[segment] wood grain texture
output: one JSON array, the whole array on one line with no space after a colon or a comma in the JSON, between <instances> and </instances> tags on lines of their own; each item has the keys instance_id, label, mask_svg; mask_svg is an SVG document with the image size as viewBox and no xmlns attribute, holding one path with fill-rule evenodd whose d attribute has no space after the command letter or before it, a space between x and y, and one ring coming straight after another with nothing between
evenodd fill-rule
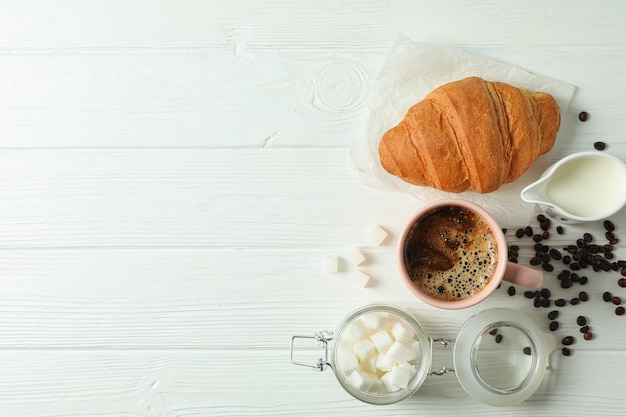
<instances>
[{"instance_id":1,"label":"wood grain texture","mask_svg":"<svg viewBox=\"0 0 626 417\"><path fill-rule=\"evenodd\" d=\"M626 159L623 68L626 64L626 5L611 1L473 1L379 0L367 2L324 0L319 2L162 0L146 1L0 0L0 350L0 416L47 417L351 416L538 416L623 416L626 349L625 323L600 296L608 290L626 299L626 289L617 286L618 273L588 273L589 285L560 289L556 271L545 275L554 297L570 299L583 289L591 295L588 302L562 308L556 338L577 335L571 358L555 352L545 381L536 394L520 406L500 409L484 406L465 394L452 374L428 378L417 395L390 407L372 407L354 400L337 383L331 371L316 373L289 363L290 337L335 328L350 310L373 301L395 302L410 309L430 336L452 338L471 315L489 307L512 307L526 313L546 330L548 308L534 308L518 286L516 297L507 296L507 284L481 305L462 311L438 311L415 300L397 277L395 248L402 225L417 206L413 197L366 187L350 164L350 144L361 137L368 91L396 34L402 33L414 40L457 47L576 85L578 89L563 125L561 139L549 156L553 160L605 140L611 153ZM557 248L572 243L586 230L602 241L602 225L566 226L566 235L553 235L549 243ZM350 278L358 268L348 258L350 248L361 247L367 259L359 268L373 278L367 289L356 286ZM516 224L506 224L508 243L521 245L519 261L528 264L534 242L514 237ZM372 224L380 224L391 234L380 247L369 244L365 234ZM576 324L578 314L588 317L595 339L583 342ZM325 255L340 256L340 272L326 273L323 262ZM624 210L612 218L622 235L626 219ZM626 259L626 247L621 240L614 249L618 259ZM585 124L576 119L581 109L592 115Z\"/></svg>"}]
</instances>

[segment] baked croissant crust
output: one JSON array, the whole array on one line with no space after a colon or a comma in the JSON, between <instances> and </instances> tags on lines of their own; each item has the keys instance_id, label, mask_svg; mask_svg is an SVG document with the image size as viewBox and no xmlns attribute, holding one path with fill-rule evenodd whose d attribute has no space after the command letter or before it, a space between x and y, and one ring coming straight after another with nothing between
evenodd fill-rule
<instances>
[{"instance_id":1,"label":"baked croissant crust","mask_svg":"<svg viewBox=\"0 0 626 417\"><path fill-rule=\"evenodd\" d=\"M410 108L402 121L383 135L379 147L380 162L386 171L410 183L456 193L473 189L480 193L488 193L497 190L501 185L514 181L527 171L537 158L552 149L560 124L559 108L555 99L549 94L521 89L505 83L489 82L477 77L471 77L446 84L434 90L420 102Z\"/></svg>"}]
</instances>

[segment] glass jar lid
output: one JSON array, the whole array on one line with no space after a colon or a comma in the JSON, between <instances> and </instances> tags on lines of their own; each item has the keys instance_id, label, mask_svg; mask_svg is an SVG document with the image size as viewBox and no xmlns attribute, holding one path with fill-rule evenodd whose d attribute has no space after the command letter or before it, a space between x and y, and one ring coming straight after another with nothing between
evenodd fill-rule
<instances>
[{"instance_id":1,"label":"glass jar lid","mask_svg":"<svg viewBox=\"0 0 626 417\"><path fill-rule=\"evenodd\" d=\"M539 330L536 324L527 316L514 310L502 308L495 308L480 312L469 319L463 326L457 338L453 353L454 368L458 379L465 391L477 400L492 406L508 406L520 403L530 397L540 385L547 369L549 356L556 346L555 337Z\"/></svg>"}]
</instances>

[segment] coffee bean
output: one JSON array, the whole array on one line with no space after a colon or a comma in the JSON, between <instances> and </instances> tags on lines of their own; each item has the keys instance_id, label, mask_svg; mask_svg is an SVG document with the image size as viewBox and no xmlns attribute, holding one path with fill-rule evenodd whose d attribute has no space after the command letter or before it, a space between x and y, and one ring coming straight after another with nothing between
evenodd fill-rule
<instances>
[{"instance_id":1,"label":"coffee bean","mask_svg":"<svg viewBox=\"0 0 626 417\"><path fill-rule=\"evenodd\" d=\"M551 321L549 325L550 332L551 331L556 331L559 327L559 322L555 321Z\"/></svg>"},{"instance_id":2,"label":"coffee bean","mask_svg":"<svg viewBox=\"0 0 626 417\"><path fill-rule=\"evenodd\" d=\"M511 286L510 286L507 291L508 295L510 296L514 296L516 294L516 290L515 287Z\"/></svg>"},{"instance_id":3,"label":"coffee bean","mask_svg":"<svg viewBox=\"0 0 626 417\"><path fill-rule=\"evenodd\" d=\"M573 281L570 279L565 279L560 282L561 287L565 289L569 288L573 285Z\"/></svg>"},{"instance_id":4,"label":"coffee bean","mask_svg":"<svg viewBox=\"0 0 626 417\"><path fill-rule=\"evenodd\" d=\"M529 237L533 236L534 232L533 233L533 228L531 226L527 226L524 230L524 233Z\"/></svg>"},{"instance_id":5,"label":"coffee bean","mask_svg":"<svg viewBox=\"0 0 626 417\"><path fill-rule=\"evenodd\" d=\"M604 228L609 232L613 232L615 229L615 225L613 222L609 220L605 220L603 223Z\"/></svg>"},{"instance_id":6,"label":"coffee bean","mask_svg":"<svg viewBox=\"0 0 626 417\"><path fill-rule=\"evenodd\" d=\"M618 266L623 268L626 267L626 260L620 260L616 263L618 263Z\"/></svg>"},{"instance_id":7,"label":"coffee bean","mask_svg":"<svg viewBox=\"0 0 626 417\"><path fill-rule=\"evenodd\" d=\"M578 316L577 319L577 324L580 326L585 326L587 323L587 319L583 316Z\"/></svg>"},{"instance_id":8,"label":"coffee bean","mask_svg":"<svg viewBox=\"0 0 626 417\"><path fill-rule=\"evenodd\" d=\"M533 300L533 304L535 308L537 308L541 307L541 300L540 298L536 298Z\"/></svg>"},{"instance_id":9,"label":"coffee bean","mask_svg":"<svg viewBox=\"0 0 626 417\"><path fill-rule=\"evenodd\" d=\"M568 246L564 248L568 253L572 254L577 252L578 250L578 248L574 245L568 245Z\"/></svg>"},{"instance_id":10,"label":"coffee bean","mask_svg":"<svg viewBox=\"0 0 626 417\"><path fill-rule=\"evenodd\" d=\"M570 278L572 281L572 282L576 283L580 281L580 276L578 274L574 273L572 273L570 277Z\"/></svg>"},{"instance_id":11,"label":"coffee bean","mask_svg":"<svg viewBox=\"0 0 626 417\"><path fill-rule=\"evenodd\" d=\"M549 230L551 226L551 222L549 218L548 220L547 218L540 222L540 227L543 231L547 231Z\"/></svg>"},{"instance_id":12,"label":"coffee bean","mask_svg":"<svg viewBox=\"0 0 626 417\"><path fill-rule=\"evenodd\" d=\"M551 302L548 298L541 300L541 306L544 308L549 308L551 306Z\"/></svg>"},{"instance_id":13,"label":"coffee bean","mask_svg":"<svg viewBox=\"0 0 626 417\"><path fill-rule=\"evenodd\" d=\"M609 291L603 293L602 297L605 302L610 302L612 299L612 295Z\"/></svg>"},{"instance_id":14,"label":"coffee bean","mask_svg":"<svg viewBox=\"0 0 626 417\"><path fill-rule=\"evenodd\" d=\"M533 291L528 290L524 292L524 297L530 299L535 297L534 292L535 291Z\"/></svg>"},{"instance_id":15,"label":"coffee bean","mask_svg":"<svg viewBox=\"0 0 626 417\"><path fill-rule=\"evenodd\" d=\"M538 234L534 235L533 236L533 241L537 243L541 242L542 240L543 242L543 236Z\"/></svg>"},{"instance_id":16,"label":"coffee bean","mask_svg":"<svg viewBox=\"0 0 626 417\"><path fill-rule=\"evenodd\" d=\"M580 303L580 299L576 297L575 297L571 299L570 302L571 305L576 305Z\"/></svg>"},{"instance_id":17,"label":"coffee bean","mask_svg":"<svg viewBox=\"0 0 626 417\"><path fill-rule=\"evenodd\" d=\"M523 349L523 353L526 355L531 355L532 353L532 351L530 347L526 347Z\"/></svg>"},{"instance_id":18,"label":"coffee bean","mask_svg":"<svg viewBox=\"0 0 626 417\"><path fill-rule=\"evenodd\" d=\"M571 272L568 270L563 270L557 275L557 279L562 280L570 277L571 276Z\"/></svg>"},{"instance_id":19,"label":"coffee bean","mask_svg":"<svg viewBox=\"0 0 626 417\"><path fill-rule=\"evenodd\" d=\"M587 292L583 291L581 291L578 296L581 301L585 302L589 300L589 296Z\"/></svg>"},{"instance_id":20,"label":"coffee bean","mask_svg":"<svg viewBox=\"0 0 626 417\"><path fill-rule=\"evenodd\" d=\"M559 312L558 310L554 310L548 313L548 317L550 320L554 320L559 317Z\"/></svg>"},{"instance_id":21,"label":"coffee bean","mask_svg":"<svg viewBox=\"0 0 626 417\"><path fill-rule=\"evenodd\" d=\"M591 332L587 332L583 334L583 336L584 340L588 341L592 339L593 338L593 334Z\"/></svg>"},{"instance_id":22,"label":"coffee bean","mask_svg":"<svg viewBox=\"0 0 626 417\"><path fill-rule=\"evenodd\" d=\"M541 296L545 298L550 298L551 296L551 292L548 288L544 288L540 290L540 292Z\"/></svg>"},{"instance_id":23,"label":"coffee bean","mask_svg":"<svg viewBox=\"0 0 626 417\"><path fill-rule=\"evenodd\" d=\"M623 288L625 288L626 286L626 278L620 278L618 281L618 285Z\"/></svg>"},{"instance_id":24,"label":"coffee bean","mask_svg":"<svg viewBox=\"0 0 626 417\"><path fill-rule=\"evenodd\" d=\"M542 263L542 259L540 257L536 256L532 258L531 258L529 262L531 265L536 266L541 264Z\"/></svg>"},{"instance_id":25,"label":"coffee bean","mask_svg":"<svg viewBox=\"0 0 626 417\"><path fill-rule=\"evenodd\" d=\"M559 307L561 307L565 306L567 302L566 301L566 300L561 298L556 300L555 300L554 304Z\"/></svg>"},{"instance_id":26,"label":"coffee bean","mask_svg":"<svg viewBox=\"0 0 626 417\"><path fill-rule=\"evenodd\" d=\"M601 141L596 141L593 146L595 147L593 148L599 151L602 151L606 149L606 143Z\"/></svg>"},{"instance_id":27,"label":"coffee bean","mask_svg":"<svg viewBox=\"0 0 626 417\"><path fill-rule=\"evenodd\" d=\"M501 334L497 334L499 335L496 335L495 340L496 343L501 343L503 336Z\"/></svg>"},{"instance_id":28,"label":"coffee bean","mask_svg":"<svg viewBox=\"0 0 626 417\"><path fill-rule=\"evenodd\" d=\"M552 272L554 270L554 266L548 263L543 263L541 266L543 270L547 271L548 272Z\"/></svg>"},{"instance_id":29,"label":"coffee bean","mask_svg":"<svg viewBox=\"0 0 626 417\"><path fill-rule=\"evenodd\" d=\"M584 326L579 329L581 334L582 332L583 334L589 332L590 329L589 326Z\"/></svg>"},{"instance_id":30,"label":"coffee bean","mask_svg":"<svg viewBox=\"0 0 626 417\"><path fill-rule=\"evenodd\" d=\"M564 356L570 356L571 354L571 350L569 348L564 347L561 351Z\"/></svg>"},{"instance_id":31,"label":"coffee bean","mask_svg":"<svg viewBox=\"0 0 626 417\"><path fill-rule=\"evenodd\" d=\"M620 305L622 302L621 298L617 296L613 296L611 299L611 302L615 305Z\"/></svg>"},{"instance_id":32,"label":"coffee bean","mask_svg":"<svg viewBox=\"0 0 626 417\"><path fill-rule=\"evenodd\" d=\"M584 233L583 235L583 239L587 242L592 242L593 240L593 236L589 233Z\"/></svg>"},{"instance_id":33,"label":"coffee bean","mask_svg":"<svg viewBox=\"0 0 626 417\"><path fill-rule=\"evenodd\" d=\"M605 233L605 237L609 243L614 244L615 244L619 241L618 240L616 236L613 232L609 231Z\"/></svg>"},{"instance_id":34,"label":"coffee bean","mask_svg":"<svg viewBox=\"0 0 626 417\"><path fill-rule=\"evenodd\" d=\"M543 214L538 214L536 217L536 218L538 222L542 222L546 220L547 219L545 215Z\"/></svg>"},{"instance_id":35,"label":"coffee bean","mask_svg":"<svg viewBox=\"0 0 626 417\"><path fill-rule=\"evenodd\" d=\"M525 233L524 229L520 228L518 230L517 228L516 234L515 234L517 238L521 238L523 237Z\"/></svg>"},{"instance_id":36,"label":"coffee bean","mask_svg":"<svg viewBox=\"0 0 626 417\"><path fill-rule=\"evenodd\" d=\"M581 111L578 116L579 120L582 122L584 122L588 120L589 118L589 114L585 111Z\"/></svg>"},{"instance_id":37,"label":"coffee bean","mask_svg":"<svg viewBox=\"0 0 626 417\"><path fill-rule=\"evenodd\" d=\"M493 329L488 333L491 335L496 335L498 330L497 328Z\"/></svg>"},{"instance_id":38,"label":"coffee bean","mask_svg":"<svg viewBox=\"0 0 626 417\"><path fill-rule=\"evenodd\" d=\"M620 306L615 309L615 314L618 315L624 315L625 311L626 311L624 307L622 306Z\"/></svg>"},{"instance_id":39,"label":"coffee bean","mask_svg":"<svg viewBox=\"0 0 626 417\"><path fill-rule=\"evenodd\" d=\"M586 285L588 282L588 277L586 276L582 276L580 279L579 284L582 285Z\"/></svg>"},{"instance_id":40,"label":"coffee bean","mask_svg":"<svg viewBox=\"0 0 626 417\"><path fill-rule=\"evenodd\" d=\"M564 233L564 230L562 226L557 226L557 228L556 229L558 234L561 235Z\"/></svg>"},{"instance_id":41,"label":"coffee bean","mask_svg":"<svg viewBox=\"0 0 626 417\"><path fill-rule=\"evenodd\" d=\"M562 339L562 344L567 346L571 345L575 342L575 338L572 336L567 336Z\"/></svg>"},{"instance_id":42,"label":"coffee bean","mask_svg":"<svg viewBox=\"0 0 626 417\"><path fill-rule=\"evenodd\" d=\"M565 265L569 265L571 262L571 257L567 255L562 258L562 261Z\"/></svg>"},{"instance_id":43,"label":"coffee bean","mask_svg":"<svg viewBox=\"0 0 626 417\"><path fill-rule=\"evenodd\" d=\"M562 256L560 251L556 249L550 249L549 253L551 257L555 260L561 260Z\"/></svg>"}]
</instances>

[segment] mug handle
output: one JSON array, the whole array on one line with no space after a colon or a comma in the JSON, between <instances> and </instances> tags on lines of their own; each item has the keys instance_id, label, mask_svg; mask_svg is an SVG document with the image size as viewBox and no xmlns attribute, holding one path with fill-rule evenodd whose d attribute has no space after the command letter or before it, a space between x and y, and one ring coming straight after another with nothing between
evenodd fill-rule
<instances>
[{"instance_id":1,"label":"mug handle","mask_svg":"<svg viewBox=\"0 0 626 417\"><path fill-rule=\"evenodd\" d=\"M544 275L542 271L517 264L512 262L508 262L503 279L508 282L530 288L536 289L541 287L544 279Z\"/></svg>"}]
</instances>

